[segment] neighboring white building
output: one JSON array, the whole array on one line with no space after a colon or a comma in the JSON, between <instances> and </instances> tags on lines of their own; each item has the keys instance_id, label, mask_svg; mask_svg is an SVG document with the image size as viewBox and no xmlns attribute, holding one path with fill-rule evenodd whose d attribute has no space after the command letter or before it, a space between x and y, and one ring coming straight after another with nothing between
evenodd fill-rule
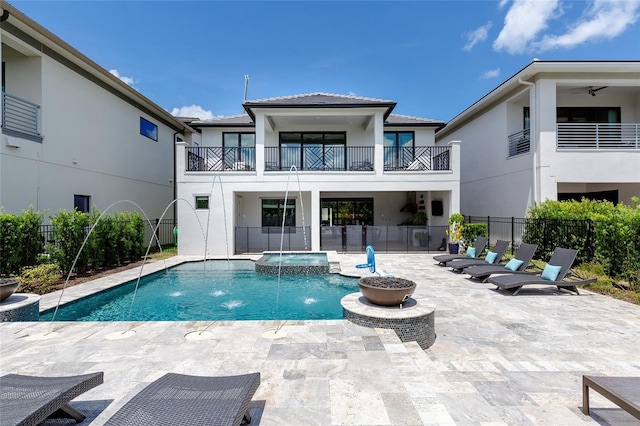
<instances>
[{"instance_id":1,"label":"neighboring white building","mask_svg":"<svg viewBox=\"0 0 640 426\"><path fill-rule=\"evenodd\" d=\"M40 211L47 211L45 221L60 209L71 210L75 207L85 211L95 206L103 210L116 201L129 200L138 204L152 220L159 217L174 198L174 141L190 140L191 130L180 121L6 2L2 2L2 9L9 15L1 24L2 90L2 133L0 143L0 204L5 212L17 214L31 206ZM111 211L136 210L134 205L121 203ZM172 218L174 210L170 208L166 217Z\"/></svg>"},{"instance_id":2,"label":"neighboring white building","mask_svg":"<svg viewBox=\"0 0 640 426\"><path fill-rule=\"evenodd\" d=\"M245 114L189 123L202 134L194 146L177 146L177 174L179 206L179 250L181 254L204 255L219 255L279 249L282 237L284 250L332 250L361 252L366 244L373 244L378 251L435 250L441 245L449 214L459 211L459 142L435 144L435 131L445 125L441 121L391 114L396 105L394 101L321 93L315 93L243 102ZM410 220L417 212L428 216L428 225L409 225ZM288 205L286 218L287 233L281 233L285 197ZM429 233L428 241L419 239Z\"/></svg>"},{"instance_id":3,"label":"neighboring white building","mask_svg":"<svg viewBox=\"0 0 640 426\"><path fill-rule=\"evenodd\" d=\"M453 119L435 135L437 143L457 138L462 141L460 194L462 214L476 216L526 217L529 207L545 200L579 199L583 197L630 203L632 196L640 196L640 61L543 61L535 60Z\"/></svg>"}]
</instances>

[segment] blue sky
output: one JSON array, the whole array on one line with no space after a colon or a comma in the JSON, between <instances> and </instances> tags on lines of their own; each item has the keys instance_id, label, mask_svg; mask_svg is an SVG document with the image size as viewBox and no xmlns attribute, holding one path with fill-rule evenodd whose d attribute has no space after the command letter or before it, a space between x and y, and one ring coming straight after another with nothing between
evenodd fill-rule
<instances>
[{"instance_id":1,"label":"blue sky","mask_svg":"<svg viewBox=\"0 0 640 426\"><path fill-rule=\"evenodd\" d=\"M550 0L452 1L328 1L322 2L300 1L49 1L13 0L11 4L174 115L208 117L241 113L245 75L249 75L248 100L315 92L327 92L393 100L397 102L396 113L448 121L536 58L543 60L640 60L640 0L590 0L572 1Z\"/></svg>"}]
</instances>

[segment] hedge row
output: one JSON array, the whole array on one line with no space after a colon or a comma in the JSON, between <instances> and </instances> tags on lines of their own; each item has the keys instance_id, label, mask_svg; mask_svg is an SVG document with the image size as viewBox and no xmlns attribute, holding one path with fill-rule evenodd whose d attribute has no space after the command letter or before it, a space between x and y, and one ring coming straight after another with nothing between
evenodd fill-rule
<instances>
[{"instance_id":1,"label":"hedge row","mask_svg":"<svg viewBox=\"0 0 640 426\"><path fill-rule=\"evenodd\" d=\"M23 267L37 264L39 255L43 252L44 246L44 239L40 232L40 228L43 218L43 213L35 212L30 208L19 215L9 214L0 210L0 277L15 275L19 273Z\"/></svg>"},{"instance_id":2,"label":"hedge row","mask_svg":"<svg viewBox=\"0 0 640 426\"><path fill-rule=\"evenodd\" d=\"M56 263L65 276L76 262L73 270L81 273L89 270L121 264L139 259L144 253L144 239L145 223L138 212L118 212L111 215L101 215L97 208L90 214L75 210L70 212L62 210L50 217L51 232L46 243L41 232L41 227L44 214L28 210L16 215L0 212L0 276L10 276L19 274L26 266L34 266L43 261Z\"/></svg>"},{"instance_id":3,"label":"hedge row","mask_svg":"<svg viewBox=\"0 0 640 426\"><path fill-rule=\"evenodd\" d=\"M637 197L633 197L633 205L614 204L609 202L586 200L578 201L546 201L530 210L530 218L526 224L523 241L539 244L539 250L548 258L556 246L578 249L580 262L594 261L602 264L609 276L624 278L637 285L640 281L640 205Z\"/></svg>"}]
</instances>

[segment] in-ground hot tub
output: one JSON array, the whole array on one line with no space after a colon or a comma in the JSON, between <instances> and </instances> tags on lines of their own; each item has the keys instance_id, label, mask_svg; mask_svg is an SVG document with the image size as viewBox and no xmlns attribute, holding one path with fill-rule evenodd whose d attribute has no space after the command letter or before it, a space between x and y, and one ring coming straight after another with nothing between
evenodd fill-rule
<instances>
[{"instance_id":1,"label":"in-ground hot tub","mask_svg":"<svg viewBox=\"0 0 640 426\"><path fill-rule=\"evenodd\" d=\"M328 258L326 253L312 252L264 252L262 257L256 261L255 268L256 272L271 275L276 275L279 273L283 275L309 275L328 274L330 270Z\"/></svg>"}]
</instances>

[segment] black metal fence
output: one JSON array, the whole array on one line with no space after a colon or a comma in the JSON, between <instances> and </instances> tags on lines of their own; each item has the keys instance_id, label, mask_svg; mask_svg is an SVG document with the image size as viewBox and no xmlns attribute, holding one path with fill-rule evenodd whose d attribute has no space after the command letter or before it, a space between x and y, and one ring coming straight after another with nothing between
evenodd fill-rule
<instances>
[{"instance_id":1,"label":"black metal fence","mask_svg":"<svg viewBox=\"0 0 640 426\"><path fill-rule=\"evenodd\" d=\"M289 251L308 251L311 247L311 227L285 227L284 232L281 227L235 227L235 254L250 253L257 253L265 251L273 251L280 250L282 240L282 250Z\"/></svg>"},{"instance_id":2,"label":"black metal fence","mask_svg":"<svg viewBox=\"0 0 640 426\"><path fill-rule=\"evenodd\" d=\"M490 243L500 239L510 241L512 254L516 252L522 242L539 244L534 258L546 260L550 257L556 247L579 249L578 260L581 262L591 260L594 253L593 240L593 225L590 220L552 219L534 219L530 218L465 216L465 223L482 223L486 224Z\"/></svg>"},{"instance_id":3,"label":"black metal fence","mask_svg":"<svg viewBox=\"0 0 640 426\"><path fill-rule=\"evenodd\" d=\"M306 145L290 147L265 147L265 171L276 171L289 170L294 164L298 170L311 171L373 171L374 159L374 147L352 147L332 145Z\"/></svg>"},{"instance_id":4,"label":"black metal fence","mask_svg":"<svg viewBox=\"0 0 640 426\"><path fill-rule=\"evenodd\" d=\"M145 247L148 247L149 243L152 242L152 248L157 248L158 242L164 248L175 246L177 246L177 232L173 232L177 227L177 219L154 219L149 222L145 221ZM56 243L53 225L41 225L40 230L45 246L45 250L47 244L55 245ZM89 232L92 228L88 227L85 232ZM155 229L156 238L153 238L153 233Z\"/></svg>"}]
</instances>

